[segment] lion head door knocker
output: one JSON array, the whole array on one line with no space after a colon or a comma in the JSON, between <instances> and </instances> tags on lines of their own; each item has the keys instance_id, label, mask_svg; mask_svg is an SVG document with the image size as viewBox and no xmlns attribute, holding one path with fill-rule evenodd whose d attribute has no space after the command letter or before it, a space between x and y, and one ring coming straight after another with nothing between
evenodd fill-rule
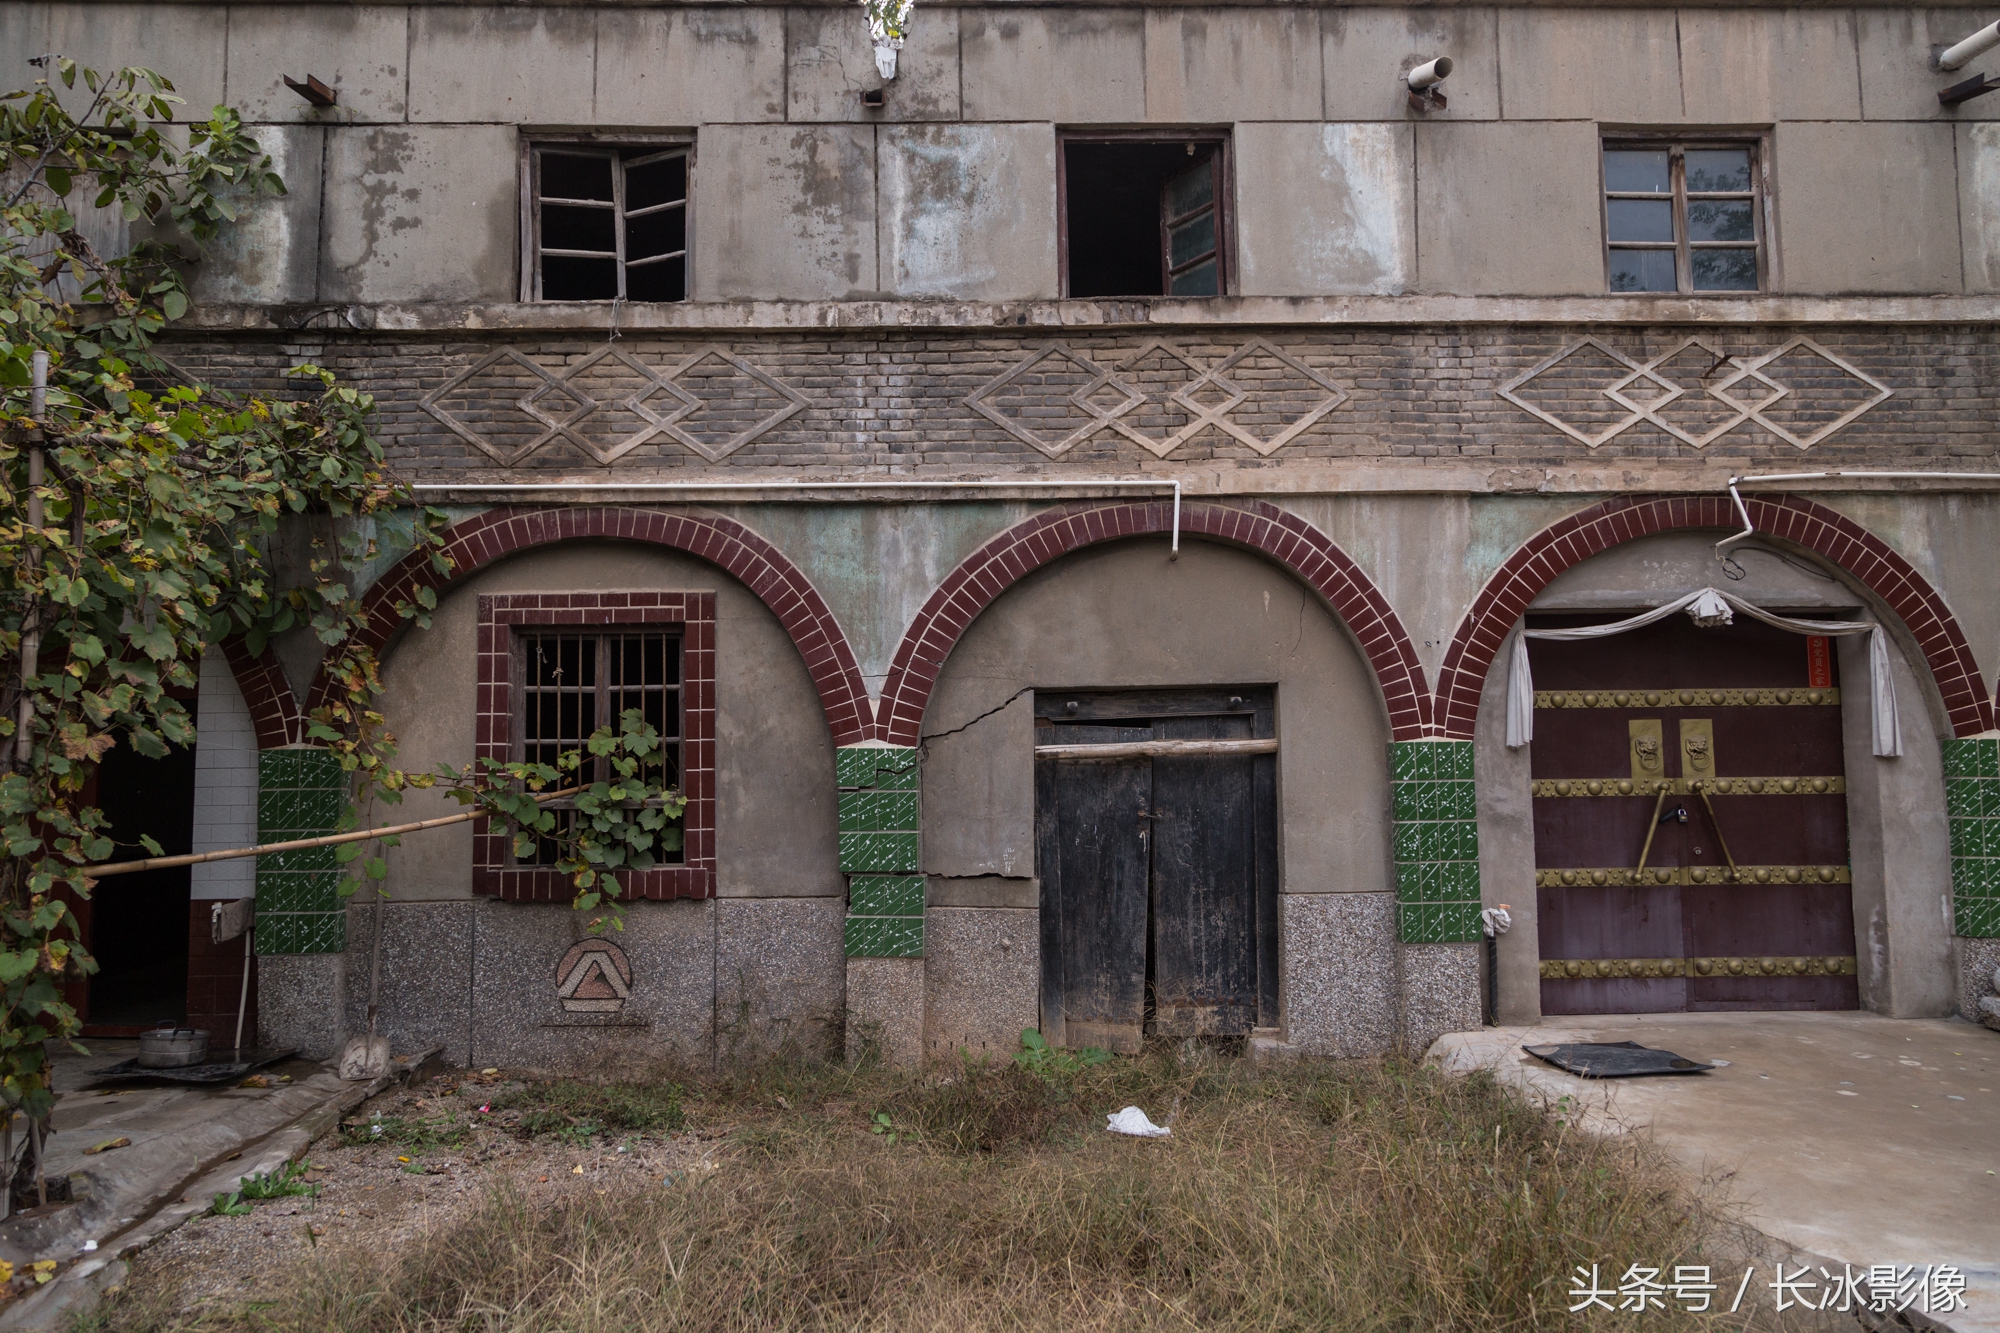
<instances>
[{"instance_id":1,"label":"lion head door knocker","mask_svg":"<svg viewBox=\"0 0 2000 1333\"><path fill-rule=\"evenodd\" d=\"M1630 745L1631 777L1637 782L1648 783L1665 777L1664 762L1663 729L1659 719L1633 719L1628 722Z\"/></svg>"},{"instance_id":2,"label":"lion head door knocker","mask_svg":"<svg viewBox=\"0 0 2000 1333\"><path fill-rule=\"evenodd\" d=\"M1699 719L1682 719L1679 724L1683 761L1683 776L1693 782L1713 779L1717 772L1713 743L1712 719Z\"/></svg>"}]
</instances>

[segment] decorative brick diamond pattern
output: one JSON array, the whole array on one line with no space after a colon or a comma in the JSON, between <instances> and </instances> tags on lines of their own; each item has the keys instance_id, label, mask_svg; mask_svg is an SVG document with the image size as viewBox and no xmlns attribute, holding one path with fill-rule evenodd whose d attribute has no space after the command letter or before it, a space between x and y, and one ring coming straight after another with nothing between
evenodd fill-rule
<instances>
[{"instance_id":1,"label":"decorative brick diamond pattern","mask_svg":"<svg viewBox=\"0 0 2000 1333\"><path fill-rule=\"evenodd\" d=\"M605 465L663 435L713 463L735 452L812 405L802 393L718 344L702 346L663 373L622 349L605 347L567 366L547 366L512 347L496 348L425 395L418 406L503 467L517 465L554 439L562 438Z\"/></svg>"},{"instance_id":2,"label":"decorative brick diamond pattern","mask_svg":"<svg viewBox=\"0 0 2000 1333\"><path fill-rule=\"evenodd\" d=\"M1658 532L1699 528L1736 532L1742 525L1725 494L1660 499L1618 499L1593 506L1553 524L1517 549L1489 580L1458 627L1440 670L1434 718L1440 735L1471 740L1486 675L1508 634L1535 597L1561 572L1599 552ZM1994 729L1994 707L1969 643L1949 606L1924 576L1879 538L1841 514L1798 495L1744 496L1751 522L1760 535L1791 542L1830 559L1880 596L1909 632L1925 656L1955 735L1967 738Z\"/></svg>"},{"instance_id":3,"label":"decorative brick diamond pattern","mask_svg":"<svg viewBox=\"0 0 2000 1333\"><path fill-rule=\"evenodd\" d=\"M1162 458L1207 430L1219 430L1263 456L1272 455L1350 399L1348 393L1331 379L1264 339L1255 339L1208 367L1166 342L1155 338L1109 369L1061 343L1046 344L963 400L983 417L1050 457L1059 457L1108 428ZM1178 381L1177 387L1163 393L1164 384Z\"/></svg>"},{"instance_id":4,"label":"decorative brick diamond pattern","mask_svg":"<svg viewBox=\"0 0 2000 1333\"><path fill-rule=\"evenodd\" d=\"M1393 832L1399 939L1409 943L1467 942L1479 939L1481 901L1472 742L1425 740L1392 743L1389 748L1394 819Z\"/></svg>"},{"instance_id":5,"label":"decorative brick diamond pattern","mask_svg":"<svg viewBox=\"0 0 2000 1333\"><path fill-rule=\"evenodd\" d=\"M1702 448L1749 420L1798 449L1812 448L1894 394L1890 388L1810 338L1800 336L1763 355L1749 357L1721 352L1700 338L1687 338L1667 352L1641 363L1594 336L1578 340L1502 386L1498 395L1593 450L1645 421L1692 447ZM1704 394L1722 408L1695 427L1662 414L1664 410L1692 394ZM1691 350L1709 356L1708 370L1684 364ZM1591 411L1589 392L1594 389L1614 407ZM1692 377L1693 386L1681 383L1675 375ZM1766 372L1776 367L1784 379Z\"/></svg>"},{"instance_id":6,"label":"decorative brick diamond pattern","mask_svg":"<svg viewBox=\"0 0 2000 1333\"><path fill-rule=\"evenodd\" d=\"M346 876L336 859L337 848L328 846L277 853L257 858L255 948L258 955L336 953L345 948L346 902L339 891ZM260 843L300 840L336 832L347 806L348 783L337 758L322 748L267 749L259 754L258 839Z\"/></svg>"},{"instance_id":7,"label":"decorative brick diamond pattern","mask_svg":"<svg viewBox=\"0 0 2000 1333\"><path fill-rule=\"evenodd\" d=\"M1964 938L2000 938L2000 739L1947 739L1943 744L1947 812L1952 864L1954 933Z\"/></svg>"},{"instance_id":8,"label":"decorative brick diamond pattern","mask_svg":"<svg viewBox=\"0 0 2000 1333\"><path fill-rule=\"evenodd\" d=\"M876 712L875 735L893 744L916 745L928 700L951 648L983 609L1024 575L1074 550L1100 542L1169 531L1172 507L1161 503L1077 504L1045 511L990 540L952 572L915 617L895 655ZM1183 538L1205 538L1262 552L1293 571L1321 595L1346 624L1373 666L1395 740L1414 739L1429 734L1431 701L1416 652L1396 613L1365 573L1316 527L1272 505L1248 500L1237 505L1187 504L1182 511Z\"/></svg>"},{"instance_id":9,"label":"decorative brick diamond pattern","mask_svg":"<svg viewBox=\"0 0 2000 1333\"><path fill-rule=\"evenodd\" d=\"M926 883L920 871L920 813L919 756L913 747L872 745L842 747L837 751L839 867L850 876L849 909L844 928L845 952L850 957L921 957Z\"/></svg>"},{"instance_id":10,"label":"decorative brick diamond pattern","mask_svg":"<svg viewBox=\"0 0 2000 1333\"><path fill-rule=\"evenodd\" d=\"M686 798L681 862L618 875L622 896L629 899L707 898L715 893L715 596L711 593L668 593L645 591L615 592L494 594L478 597L478 710L475 734L476 758L517 759L514 747L513 633L518 626L614 627L621 626L677 627L681 633L681 789ZM575 894L574 882L554 869L515 865L508 836L482 819L474 822L473 892L509 901L568 902Z\"/></svg>"},{"instance_id":11,"label":"decorative brick diamond pattern","mask_svg":"<svg viewBox=\"0 0 2000 1333\"><path fill-rule=\"evenodd\" d=\"M364 599L367 617L361 640L378 651L403 625L394 608L425 585L439 591L490 563L520 551L564 541L609 538L673 547L717 564L756 593L785 626L816 684L835 745L850 745L869 738L873 710L849 642L829 607L804 574L775 547L739 522L697 511L580 506L559 508L500 507L455 525L446 532L444 550L452 565L450 575L439 575L424 554L404 558L371 588ZM331 696L329 683L322 678L314 683L309 711Z\"/></svg>"}]
</instances>

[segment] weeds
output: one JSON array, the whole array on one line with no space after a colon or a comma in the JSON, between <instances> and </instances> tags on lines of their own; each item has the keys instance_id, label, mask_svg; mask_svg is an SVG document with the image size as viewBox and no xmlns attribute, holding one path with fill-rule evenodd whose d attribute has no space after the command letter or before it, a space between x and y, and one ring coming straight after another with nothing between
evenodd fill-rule
<instances>
[{"instance_id":1,"label":"weeds","mask_svg":"<svg viewBox=\"0 0 2000 1333\"><path fill-rule=\"evenodd\" d=\"M1021 1034L1022 1050L1013 1056L1015 1062L1046 1082L1055 1083L1084 1069L1109 1063L1112 1058L1111 1051L1100 1047L1087 1047L1074 1052L1052 1048L1037 1029L1024 1029Z\"/></svg>"},{"instance_id":2,"label":"weeds","mask_svg":"<svg viewBox=\"0 0 2000 1333\"><path fill-rule=\"evenodd\" d=\"M1568 1311L1568 1278L1578 1264L1701 1264L1714 1216L1640 1143L1581 1135L1484 1078L1456 1079L1401 1061L1303 1062L1269 1071L1202 1052L1165 1049L1070 1071L1055 1086L1020 1062L965 1062L943 1075L782 1064L691 1086L704 1119L735 1119L739 1145L715 1173L672 1185L583 1190L538 1203L502 1184L470 1220L418 1236L388 1256L356 1253L294 1267L260 1309L199 1315L200 1327L300 1333L552 1333L747 1333L751 1330L1156 1330L1214 1327L1284 1330L1531 1330L1587 1327ZM602 1125L628 1090L549 1084L520 1095L529 1112ZM1129 1103L1160 1110L1181 1102L1173 1139L1135 1142L1102 1133L1102 1112ZM133 1304L109 1313L121 1331L187 1328L187 1316ZM1648 1314L1649 1328L1706 1328L1708 1318L1673 1309ZM678 1116L682 1092L653 1088L647 1115ZM911 1132L891 1153L880 1140Z\"/></svg>"},{"instance_id":3,"label":"weeds","mask_svg":"<svg viewBox=\"0 0 2000 1333\"><path fill-rule=\"evenodd\" d=\"M301 1178L311 1169L309 1162L288 1164L270 1173L253 1173L240 1178L237 1189L216 1194L210 1212L220 1216L242 1216L253 1211L252 1204L288 1197L316 1195L318 1188Z\"/></svg>"},{"instance_id":4,"label":"weeds","mask_svg":"<svg viewBox=\"0 0 2000 1333\"><path fill-rule=\"evenodd\" d=\"M602 1132L671 1133L685 1126L684 1092L680 1084L595 1083L572 1079L559 1079L545 1083L531 1083L491 1103L495 1110L520 1110L519 1130L527 1136L553 1136L578 1146Z\"/></svg>"},{"instance_id":5,"label":"weeds","mask_svg":"<svg viewBox=\"0 0 2000 1333\"><path fill-rule=\"evenodd\" d=\"M411 1118L383 1116L378 1112L365 1121L349 1121L341 1126L342 1141L349 1146L372 1144L396 1146L417 1153L440 1149L455 1149L463 1145L470 1132L470 1125L451 1115Z\"/></svg>"}]
</instances>

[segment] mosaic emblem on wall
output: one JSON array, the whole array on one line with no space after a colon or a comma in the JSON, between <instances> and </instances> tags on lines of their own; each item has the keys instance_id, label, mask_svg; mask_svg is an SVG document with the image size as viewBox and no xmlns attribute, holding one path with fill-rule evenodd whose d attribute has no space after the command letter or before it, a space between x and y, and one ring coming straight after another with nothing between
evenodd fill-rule
<instances>
[{"instance_id":1,"label":"mosaic emblem on wall","mask_svg":"<svg viewBox=\"0 0 2000 1333\"><path fill-rule=\"evenodd\" d=\"M607 940L591 939L578 943L565 954L556 969L557 996L567 1012L618 1013L629 998L632 976L630 964L622 949Z\"/></svg>"}]
</instances>

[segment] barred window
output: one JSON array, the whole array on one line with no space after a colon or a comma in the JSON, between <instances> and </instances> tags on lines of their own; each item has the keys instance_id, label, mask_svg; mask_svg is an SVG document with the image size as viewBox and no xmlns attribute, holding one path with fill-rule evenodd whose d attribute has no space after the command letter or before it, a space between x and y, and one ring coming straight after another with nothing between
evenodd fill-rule
<instances>
[{"instance_id":1,"label":"barred window","mask_svg":"<svg viewBox=\"0 0 2000 1333\"><path fill-rule=\"evenodd\" d=\"M662 736L662 757L647 775L662 785L678 785L682 768L683 721L680 635L660 632L631 633L550 633L521 635L516 640L521 659L515 678L521 682L520 759L554 766L563 754L579 752L592 732L601 727L619 728L624 712L635 709ZM579 772L582 782L604 781L612 777L608 760L586 758ZM549 867L557 862L557 843L543 839L531 864ZM553 801L561 823L569 801ZM662 860L678 861L681 853L669 853Z\"/></svg>"},{"instance_id":2,"label":"barred window","mask_svg":"<svg viewBox=\"0 0 2000 1333\"><path fill-rule=\"evenodd\" d=\"M1608 287L1611 292L1714 292L1759 291L1765 286L1765 227L1759 146L1755 141L1702 141L1666 142L1619 139L1605 141L1603 156Z\"/></svg>"},{"instance_id":3,"label":"barred window","mask_svg":"<svg viewBox=\"0 0 2000 1333\"><path fill-rule=\"evenodd\" d=\"M687 293L687 232L691 150L687 144L600 148L586 144L544 144L531 148L529 170L532 300L680 302Z\"/></svg>"}]
</instances>

